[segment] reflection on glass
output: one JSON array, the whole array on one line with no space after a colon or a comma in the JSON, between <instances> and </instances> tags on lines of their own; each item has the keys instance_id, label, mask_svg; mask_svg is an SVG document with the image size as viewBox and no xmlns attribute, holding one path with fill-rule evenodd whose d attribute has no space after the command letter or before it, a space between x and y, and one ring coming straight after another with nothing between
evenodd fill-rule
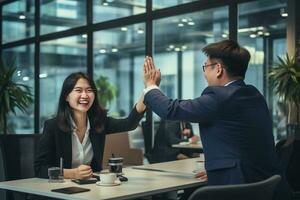
<instances>
[{"instance_id":1,"label":"reflection on glass","mask_svg":"<svg viewBox=\"0 0 300 200\"><path fill-rule=\"evenodd\" d=\"M200 1L198 0L153 0L153 10L156 10L164 8L178 5L192 2L196 1Z\"/></svg>"},{"instance_id":2,"label":"reflection on glass","mask_svg":"<svg viewBox=\"0 0 300 200\"><path fill-rule=\"evenodd\" d=\"M228 38L228 7L220 7L218 8L212 9L161 19L154 21L154 57L157 67L161 69L162 80L161 83L161 88L169 97L176 98L184 98L182 99L198 97L207 85L201 67L205 61L206 57L201 51L204 46L210 43L222 40ZM182 95L179 97L178 90L178 70L182 71Z\"/></svg>"},{"instance_id":3,"label":"reflection on glass","mask_svg":"<svg viewBox=\"0 0 300 200\"><path fill-rule=\"evenodd\" d=\"M135 25L126 26L107 30L99 31L94 33L94 80L96 81L102 76L107 77L109 82L115 87L117 88L117 97L107 105L110 115L120 116L127 115L140 95L144 86L142 81L141 74L145 53L145 24L133 24Z\"/></svg>"},{"instance_id":4,"label":"reflection on glass","mask_svg":"<svg viewBox=\"0 0 300 200\"><path fill-rule=\"evenodd\" d=\"M86 41L86 37L78 36L73 36L55 40L53 40L41 43L40 70L40 128L42 128L45 120L51 118L56 114L58 103L59 96L60 94L63 81L69 74L80 71L85 72L87 71L86 60L86 50L87 46Z\"/></svg>"},{"instance_id":5,"label":"reflection on glass","mask_svg":"<svg viewBox=\"0 0 300 200\"><path fill-rule=\"evenodd\" d=\"M286 0L262 0L258 1L240 4L238 8L239 12L239 18L238 37L239 43L247 48L250 52L251 58L246 75L246 83L256 86L262 94L268 94L265 87L264 89L264 79L268 80L266 76L265 76L268 72L269 67L277 57L285 53L286 49L285 42L286 44L286 18L288 13L286 11ZM277 121L278 105L276 96L269 94L266 98L272 99L274 101L268 106L273 107L273 121L278 125ZM283 136L276 133L276 126L274 130L275 138L276 139Z\"/></svg>"},{"instance_id":6,"label":"reflection on glass","mask_svg":"<svg viewBox=\"0 0 300 200\"><path fill-rule=\"evenodd\" d=\"M34 36L35 31L34 26L34 0L21 0L19 1L15 1L11 3L7 4L3 6L3 17L2 26L3 33L2 31L3 43L5 43L10 42L26 38Z\"/></svg>"},{"instance_id":7,"label":"reflection on glass","mask_svg":"<svg viewBox=\"0 0 300 200\"><path fill-rule=\"evenodd\" d=\"M81 26L86 24L86 0L79 0L81 1L73 0L52 0L50 1L41 1L41 8L40 21L41 27L40 31L42 35L43 34L54 32L61 31L76 27Z\"/></svg>"},{"instance_id":8,"label":"reflection on glass","mask_svg":"<svg viewBox=\"0 0 300 200\"><path fill-rule=\"evenodd\" d=\"M15 82L29 86L31 89L31 93L34 98L34 45L25 45L27 46L22 46L14 48L8 49L3 50L3 57L7 60L15 62L17 69L13 79ZM16 109L16 115L12 114L9 114L8 119L8 133L27 134L34 134L34 105L32 104L26 109L26 113L21 112L20 110Z\"/></svg>"},{"instance_id":9,"label":"reflection on glass","mask_svg":"<svg viewBox=\"0 0 300 200\"><path fill-rule=\"evenodd\" d=\"M125 17L138 14L143 13L147 10L145 8L146 4L146 0L134 0L136 1L128 0L93 0L93 18L94 16L93 22L98 23L96 22L101 22L118 18Z\"/></svg>"}]
</instances>

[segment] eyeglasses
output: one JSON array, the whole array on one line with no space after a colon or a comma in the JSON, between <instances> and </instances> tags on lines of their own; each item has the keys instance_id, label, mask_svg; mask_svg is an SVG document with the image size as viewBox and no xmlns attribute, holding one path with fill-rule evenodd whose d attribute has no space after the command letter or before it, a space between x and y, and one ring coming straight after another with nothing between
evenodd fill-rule
<instances>
[{"instance_id":1,"label":"eyeglasses","mask_svg":"<svg viewBox=\"0 0 300 200\"><path fill-rule=\"evenodd\" d=\"M209 66L212 66L217 64L219 63L211 63L213 64L204 65L202 66L203 70L203 72L205 72L205 68Z\"/></svg>"}]
</instances>

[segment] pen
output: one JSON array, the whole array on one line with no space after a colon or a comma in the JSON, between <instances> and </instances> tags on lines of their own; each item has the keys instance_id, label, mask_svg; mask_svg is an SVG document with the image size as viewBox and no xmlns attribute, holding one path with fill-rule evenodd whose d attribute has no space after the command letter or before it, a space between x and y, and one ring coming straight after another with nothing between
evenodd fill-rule
<instances>
[{"instance_id":1,"label":"pen","mask_svg":"<svg viewBox=\"0 0 300 200\"><path fill-rule=\"evenodd\" d=\"M60 175L64 176L63 175L63 159L64 158L60 157Z\"/></svg>"}]
</instances>

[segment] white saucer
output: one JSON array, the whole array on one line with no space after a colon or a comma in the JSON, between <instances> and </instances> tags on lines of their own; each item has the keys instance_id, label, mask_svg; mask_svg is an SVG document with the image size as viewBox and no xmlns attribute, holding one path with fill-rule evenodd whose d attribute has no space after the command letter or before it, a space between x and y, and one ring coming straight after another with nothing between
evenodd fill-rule
<instances>
[{"instance_id":1,"label":"white saucer","mask_svg":"<svg viewBox=\"0 0 300 200\"><path fill-rule=\"evenodd\" d=\"M113 183L101 183L101 181L96 182L96 185L103 186L109 186L107 187L112 186L116 186L121 184L121 181L119 180L117 180Z\"/></svg>"},{"instance_id":2,"label":"white saucer","mask_svg":"<svg viewBox=\"0 0 300 200\"><path fill-rule=\"evenodd\" d=\"M186 145L190 144L190 142L180 142L179 145Z\"/></svg>"}]
</instances>

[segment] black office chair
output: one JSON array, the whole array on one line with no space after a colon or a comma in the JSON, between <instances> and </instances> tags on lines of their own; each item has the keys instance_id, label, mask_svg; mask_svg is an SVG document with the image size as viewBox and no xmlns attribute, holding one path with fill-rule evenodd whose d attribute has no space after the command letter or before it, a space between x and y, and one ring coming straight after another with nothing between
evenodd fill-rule
<instances>
[{"instance_id":1,"label":"black office chair","mask_svg":"<svg viewBox=\"0 0 300 200\"><path fill-rule=\"evenodd\" d=\"M2 141L0 139L0 182L2 181L6 181L7 179L7 178L6 161L4 152L3 147ZM0 190L0 199L2 200L6 200L7 198L7 192L4 190Z\"/></svg>"},{"instance_id":2,"label":"black office chair","mask_svg":"<svg viewBox=\"0 0 300 200\"><path fill-rule=\"evenodd\" d=\"M292 192L292 199L296 200L300 200L300 170L299 172L300 164L300 140L292 140L290 141L286 140L282 140L276 144L276 150L279 157L284 168L285 173L287 181Z\"/></svg>"},{"instance_id":3,"label":"black office chair","mask_svg":"<svg viewBox=\"0 0 300 200\"><path fill-rule=\"evenodd\" d=\"M281 175L273 175L273 176L265 180L259 182L246 184L229 185L211 186L206 186L198 189L192 193L188 200L272 200L274 192L276 186L281 180Z\"/></svg>"}]
</instances>

